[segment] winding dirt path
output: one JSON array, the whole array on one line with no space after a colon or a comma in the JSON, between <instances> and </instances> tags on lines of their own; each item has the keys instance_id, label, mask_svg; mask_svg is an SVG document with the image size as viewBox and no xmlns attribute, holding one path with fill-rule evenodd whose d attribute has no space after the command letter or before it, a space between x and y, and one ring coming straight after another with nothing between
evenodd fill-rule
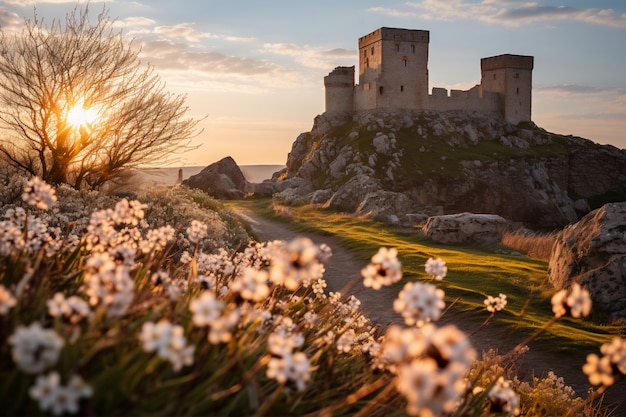
<instances>
[{"instance_id":1,"label":"winding dirt path","mask_svg":"<svg viewBox=\"0 0 626 417\"><path fill-rule=\"evenodd\" d=\"M261 241L276 240L290 240L299 236L306 236L317 244L326 243L332 250L333 256L325 265L326 271L324 277L327 282L327 291L340 291L346 294L353 294L361 300L361 310L375 323L383 326L391 324L403 324L402 317L393 310L392 305L400 288L396 286L385 287L377 291L363 286L360 271L368 262L341 245L338 239L331 236L307 232L303 233L295 230L287 224L270 220L254 213L248 209L239 206L233 208L250 224ZM526 354L518 374L522 378L534 375L545 376L550 371L565 379L565 383L573 388L580 397L586 397L586 391L590 387L582 369L585 359L559 355L552 352L533 348L531 342L531 348ZM470 340L479 353L491 349L496 349L502 353L509 352L524 336L507 327L494 324L475 333ZM471 334L483 323L449 310L438 322L439 326L450 323L455 325L467 334ZM623 402L614 416L626 416L626 378L625 377L607 391L604 404Z\"/></svg>"}]
</instances>

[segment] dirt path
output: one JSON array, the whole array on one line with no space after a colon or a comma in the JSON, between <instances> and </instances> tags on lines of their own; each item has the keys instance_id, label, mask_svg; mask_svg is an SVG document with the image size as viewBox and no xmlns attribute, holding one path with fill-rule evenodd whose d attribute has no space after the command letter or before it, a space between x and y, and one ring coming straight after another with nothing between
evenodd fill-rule
<instances>
[{"instance_id":1,"label":"dirt path","mask_svg":"<svg viewBox=\"0 0 626 417\"><path fill-rule=\"evenodd\" d=\"M291 240L298 236L306 236L317 244L325 243L331 247L333 256L325 266L326 270L324 277L327 282L327 291L342 291L349 287L347 294L355 294L361 301L361 310L375 323L383 325L404 323L401 316L393 311L392 304L400 288L396 287L387 287L377 291L363 287L360 271L368 262L342 246L337 238L320 234L298 232L283 223L269 220L241 207L235 208L251 225L253 229L261 240ZM583 357L578 358L566 357L539 349L534 349L531 343L531 349L526 355L519 373L520 377L535 375L539 376L546 375L551 370L565 379L565 383L573 388L579 396L586 397L586 392L589 387L587 380L581 369L585 361ZM478 352L494 348L503 353L507 352L523 339L523 335L517 334L508 327L492 325L471 336L471 342ZM469 335L481 325L481 321L470 320L461 314L448 312L439 320L438 325L452 323ZM626 397L626 379L623 379L607 391L605 404L623 401ZM626 416L626 401L614 416Z\"/></svg>"}]
</instances>

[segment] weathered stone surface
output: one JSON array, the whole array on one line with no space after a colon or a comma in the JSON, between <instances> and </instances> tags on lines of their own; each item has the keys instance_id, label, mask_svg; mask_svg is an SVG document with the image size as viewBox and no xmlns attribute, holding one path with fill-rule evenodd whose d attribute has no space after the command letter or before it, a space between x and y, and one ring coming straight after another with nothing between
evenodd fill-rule
<instances>
[{"instance_id":1,"label":"weathered stone surface","mask_svg":"<svg viewBox=\"0 0 626 417\"><path fill-rule=\"evenodd\" d=\"M546 228L559 228L576 221L590 210L605 201L614 201L621 196L626 196L626 151L575 137L555 135L530 124L522 127L509 124L501 116L458 111L439 112L392 110L361 111L353 115L325 113L316 117L311 133L302 133L294 143L284 171L272 179L278 182L293 178L304 178L310 181L314 190L332 190L335 194L328 203L343 210L354 212L369 192L386 191L405 194L412 203L413 210L424 211L424 207L442 206L446 213L472 212L497 214L509 220ZM311 201L310 191L299 189L291 193L299 193L303 201ZM397 212L396 217L403 218L407 213ZM366 186L363 190L356 189L360 185Z\"/></svg>"},{"instance_id":2,"label":"weathered stone surface","mask_svg":"<svg viewBox=\"0 0 626 417\"><path fill-rule=\"evenodd\" d=\"M182 184L192 188L200 189L212 196L219 199L236 199L243 198L250 189L249 183L236 163L231 157L227 157L206 167L199 173L185 180Z\"/></svg>"},{"instance_id":3,"label":"weathered stone surface","mask_svg":"<svg viewBox=\"0 0 626 417\"><path fill-rule=\"evenodd\" d=\"M610 313L613 318L626 317L626 202L610 203L588 214L578 222L568 226L559 233L552 252L548 268L549 281L558 289L567 288L575 281L590 291L594 305L592 309Z\"/></svg>"},{"instance_id":4,"label":"weathered stone surface","mask_svg":"<svg viewBox=\"0 0 626 417\"><path fill-rule=\"evenodd\" d=\"M424 231L427 237L439 243L452 244L472 243L473 244L490 244L500 242L503 234L507 227L507 221L500 215L488 214L460 213L440 216L433 216L428 219L424 227Z\"/></svg>"},{"instance_id":5,"label":"weathered stone surface","mask_svg":"<svg viewBox=\"0 0 626 417\"><path fill-rule=\"evenodd\" d=\"M399 218L398 213L407 213L411 211L412 204L406 195L400 193L385 191L377 191L375 192L367 193L362 199L356 210L356 214L362 216L384 222L394 224L404 220L405 222L409 220L403 215L403 219Z\"/></svg>"}]
</instances>

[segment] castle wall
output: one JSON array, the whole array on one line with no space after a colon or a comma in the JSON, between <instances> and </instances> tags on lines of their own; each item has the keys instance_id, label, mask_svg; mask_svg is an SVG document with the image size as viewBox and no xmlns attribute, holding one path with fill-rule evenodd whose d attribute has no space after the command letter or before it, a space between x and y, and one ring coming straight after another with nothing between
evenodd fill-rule
<instances>
[{"instance_id":1,"label":"castle wall","mask_svg":"<svg viewBox=\"0 0 626 417\"><path fill-rule=\"evenodd\" d=\"M469 111L473 111L489 113L495 113L500 112L501 105L499 93L483 92L481 86L478 85L469 90L451 90L448 96L448 90L441 88L433 88L432 93L428 98L424 108L427 110L442 111L456 110Z\"/></svg>"}]
</instances>

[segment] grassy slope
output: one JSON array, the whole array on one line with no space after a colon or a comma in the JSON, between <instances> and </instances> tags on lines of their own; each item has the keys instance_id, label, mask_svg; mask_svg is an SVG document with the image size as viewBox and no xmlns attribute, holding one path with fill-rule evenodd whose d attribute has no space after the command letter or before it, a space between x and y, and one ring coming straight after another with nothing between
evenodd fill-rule
<instances>
[{"instance_id":1,"label":"grassy slope","mask_svg":"<svg viewBox=\"0 0 626 417\"><path fill-rule=\"evenodd\" d=\"M397 248L404 272L404 282L425 278L424 265L428 257L439 257L446 261L449 271L447 277L436 285L445 290L447 305L455 301L453 308L480 320L486 318L483 302L486 295L506 294L508 301L507 309L495 317L496 322L517 328L524 333L529 333L541 326L552 317L550 298L555 291L548 286L546 274L547 262L520 256L496 254L486 249L436 244L427 240L417 231L393 228L368 220L324 209L307 207L289 208L290 216L276 216L269 207L270 200L248 200L234 203L248 208L260 214L290 223L299 230L334 235L348 248L361 255L365 263L382 246ZM549 344L550 350L571 353L596 352L601 344L610 341L613 335L625 333L623 327L596 324L590 319L583 320L563 318L541 335L537 342Z\"/></svg>"}]
</instances>

